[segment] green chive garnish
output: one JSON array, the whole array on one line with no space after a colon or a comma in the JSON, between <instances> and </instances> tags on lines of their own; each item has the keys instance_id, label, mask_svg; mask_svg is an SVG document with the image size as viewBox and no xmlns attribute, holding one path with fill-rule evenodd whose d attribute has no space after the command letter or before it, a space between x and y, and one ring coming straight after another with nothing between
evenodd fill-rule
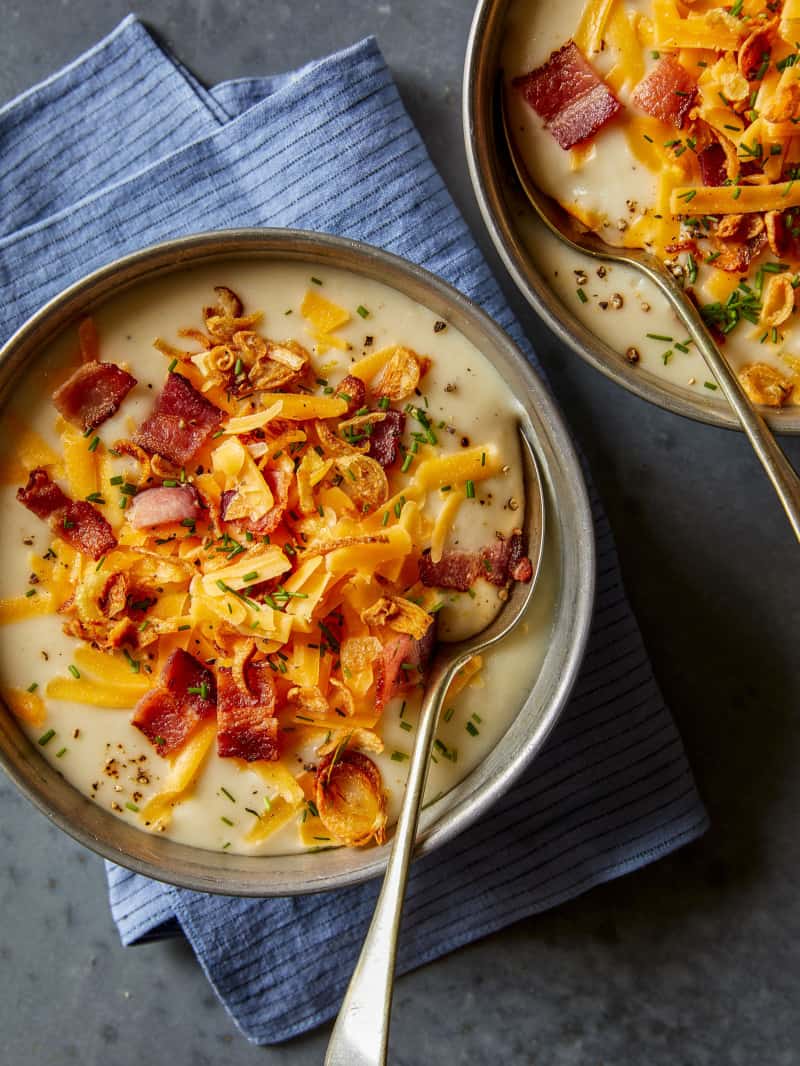
<instances>
[{"instance_id":1,"label":"green chive garnish","mask_svg":"<svg viewBox=\"0 0 800 1066\"><path fill-rule=\"evenodd\" d=\"M38 740L38 744L41 746L45 746L52 740L55 735L55 730L51 728L46 731Z\"/></svg>"}]
</instances>

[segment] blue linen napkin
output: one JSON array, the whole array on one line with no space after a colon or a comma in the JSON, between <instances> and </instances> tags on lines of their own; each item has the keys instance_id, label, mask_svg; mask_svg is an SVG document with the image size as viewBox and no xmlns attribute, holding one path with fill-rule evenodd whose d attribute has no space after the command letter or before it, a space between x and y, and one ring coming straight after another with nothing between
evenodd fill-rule
<instances>
[{"instance_id":1,"label":"blue linen napkin","mask_svg":"<svg viewBox=\"0 0 800 1066\"><path fill-rule=\"evenodd\" d=\"M130 16L110 36L67 68L0 110L0 341L47 299L91 269L152 242L199 230L248 225L277 225L329 231L377 244L438 273L481 304L538 365L407 114L373 38L285 76L227 82L208 92ZM659 692L622 584L611 533L597 497L591 493L598 549L598 599L586 661L568 706L537 762L485 818L412 870L399 955L399 971L405 972L505 925L554 905L657 858L701 834L708 824L678 733ZM378 889L375 883L318 896L269 900L230 899L172 888L107 864L112 913L124 944L184 933L213 986L244 1035L258 1044L280 1042L327 1019L336 1011L367 925Z\"/></svg>"}]
</instances>

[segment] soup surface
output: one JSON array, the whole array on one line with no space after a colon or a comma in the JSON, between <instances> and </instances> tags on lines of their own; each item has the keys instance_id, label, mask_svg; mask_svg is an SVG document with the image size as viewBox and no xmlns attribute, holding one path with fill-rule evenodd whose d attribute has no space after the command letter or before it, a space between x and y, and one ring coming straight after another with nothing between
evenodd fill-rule
<instances>
[{"instance_id":1,"label":"soup surface","mask_svg":"<svg viewBox=\"0 0 800 1066\"><path fill-rule=\"evenodd\" d=\"M3 471L0 676L4 698L47 759L89 798L142 829L196 846L246 853L282 853L379 840L398 811L432 635L451 640L483 628L501 606L514 568L524 580L524 558L515 536L525 511L515 403L495 370L463 336L423 307L377 281L318 266L230 261L194 268L138 286L96 308L91 322L62 336L18 384L3 413L5 440L16 442ZM525 624L484 659L474 660L457 680L438 732L426 797L445 793L474 767L505 731L535 680L545 652L556 575L548 556ZM97 362L119 367L119 409L96 422L98 397L64 395ZM170 393L188 389L191 409L174 414Z\"/></svg>"},{"instance_id":2,"label":"soup surface","mask_svg":"<svg viewBox=\"0 0 800 1066\"><path fill-rule=\"evenodd\" d=\"M754 402L777 406L800 402L800 345L795 294L800 276L800 186L794 183L800 160L800 141L795 132L800 112L793 5L750 0L727 8L708 0L686 5L659 0L566 0L556 7L533 0L514 0L510 7L502 59L511 126L529 172L540 187L610 243L646 248L662 258L696 301ZM717 391L716 385L674 315L650 284L623 266L602 266L568 250L532 221L522 226L532 258L569 310L625 359L689 389ZM594 72L600 88L619 108L587 137L565 149L557 140L570 141L558 127L559 117L547 119L548 66L569 41ZM544 71L545 101L526 90L524 76Z\"/></svg>"}]
</instances>

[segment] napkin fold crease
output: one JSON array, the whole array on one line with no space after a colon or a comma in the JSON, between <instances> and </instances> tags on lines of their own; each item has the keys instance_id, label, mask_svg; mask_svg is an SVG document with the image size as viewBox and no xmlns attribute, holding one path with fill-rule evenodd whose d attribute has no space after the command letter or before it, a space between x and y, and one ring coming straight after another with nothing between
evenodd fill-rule
<instances>
[{"instance_id":1,"label":"napkin fold crease","mask_svg":"<svg viewBox=\"0 0 800 1066\"><path fill-rule=\"evenodd\" d=\"M406 113L377 44L372 38L283 76L238 79L207 90L131 15L115 31L67 67L0 109L0 342L69 282L127 252L181 234L239 226L287 226L338 233L386 248L439 274L482 305L541 370ZM406 972L454 949L660 857L705 832L708 821L671 715L663 702L622 585L613 539L601 505L590 485L598 552L597 603L586 660L568 706L538 759L486 817L412 869L399 952L399 971ZM322 895L268 900L245 900L201 894L166 886L107 863L111 910L124 944L184 934L218 995L247 1039L262 1044L281 1042L331 1017L338 1007L379 890L374 883Z\"/></svg>"}]
</instances>

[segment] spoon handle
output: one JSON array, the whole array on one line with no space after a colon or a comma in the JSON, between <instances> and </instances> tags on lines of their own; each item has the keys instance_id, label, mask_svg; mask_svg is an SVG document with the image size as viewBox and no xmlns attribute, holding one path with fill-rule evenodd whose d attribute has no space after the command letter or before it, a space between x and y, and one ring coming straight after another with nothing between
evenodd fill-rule
<instances>
[{"instance_id":1,"label":"spoon handle","mask_svg":"<svg viewBox=\"0 0 800 1066\"><path fill-rule=\"evenodd\" d=\"M800 542L800 478L776 440L771 430L745 392L736 374L713 340L695 307L686 298L682 291L675 292L671 281L663 279L660 287L668 297L675 312L683 322L741 424L755 453L772 484L794 531L796 537Z\"/></svg>"},{"instance_id":2,"label":"spoon handle","mask_svg":"<svg viewBox=\"0 0 800 1066\"><path fill-rule=\"evenodd\" d=\"M434 732L450 681L467 656L461 656L455 659L435 658L420 711L408 778L383 884L361 952L342 1003L326 1052L325 1066L383 1066L386 1062L397 943L408 873L416 832L419 810L427 775Z\"/></svg>"}]
</instances>

